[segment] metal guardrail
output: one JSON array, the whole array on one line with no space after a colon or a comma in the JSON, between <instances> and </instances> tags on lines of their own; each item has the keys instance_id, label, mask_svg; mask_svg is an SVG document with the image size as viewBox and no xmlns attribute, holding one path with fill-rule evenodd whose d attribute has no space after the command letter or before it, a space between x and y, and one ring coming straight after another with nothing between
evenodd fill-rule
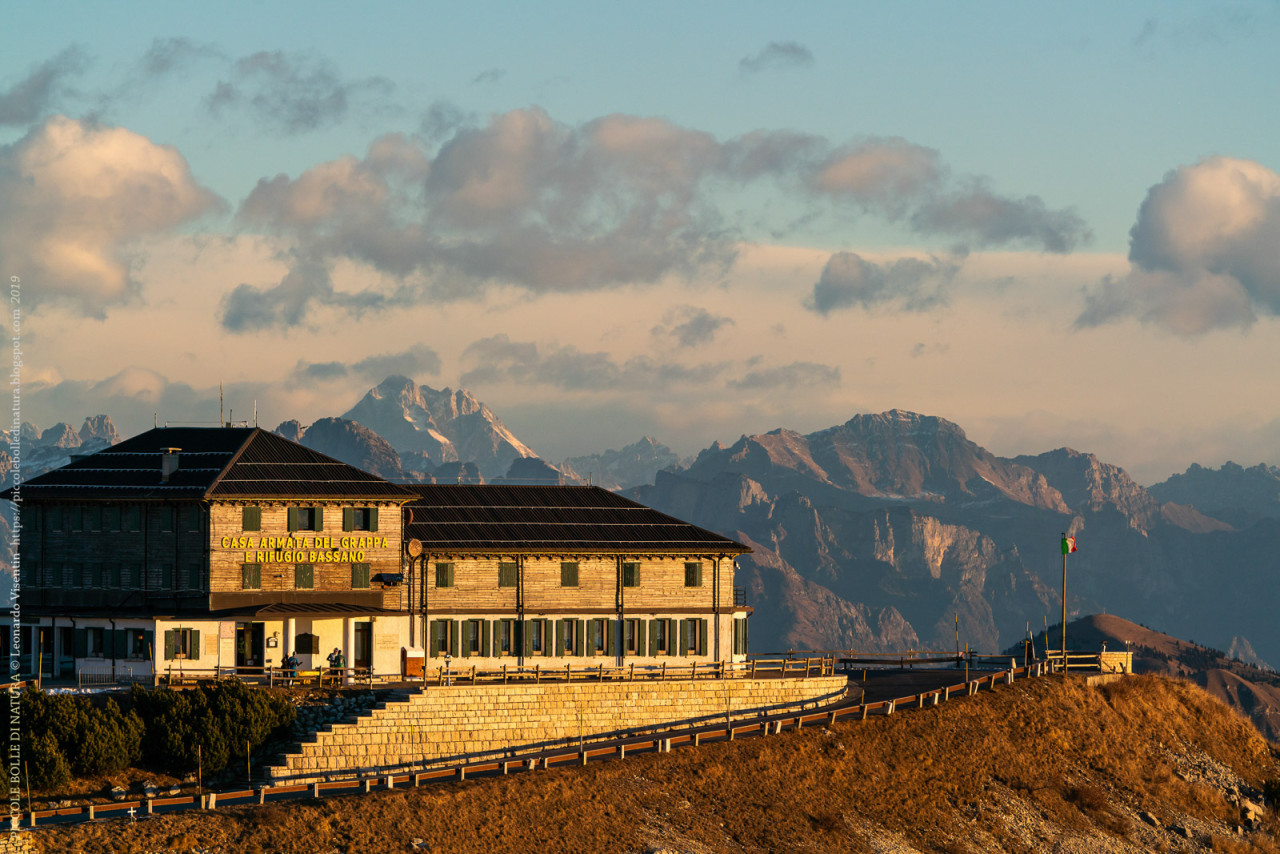
<instances>
[{"instance_id":1,"label":"metal guardrail","mask_svg":"<svg viewBox=\"0 0 1280 854\"><path fill-rule=\"evenodd\" d=\"M746 592L745 588L735 586L733 589L733 605L736 607L746 606Z\"/></svg>"}]
</instances>

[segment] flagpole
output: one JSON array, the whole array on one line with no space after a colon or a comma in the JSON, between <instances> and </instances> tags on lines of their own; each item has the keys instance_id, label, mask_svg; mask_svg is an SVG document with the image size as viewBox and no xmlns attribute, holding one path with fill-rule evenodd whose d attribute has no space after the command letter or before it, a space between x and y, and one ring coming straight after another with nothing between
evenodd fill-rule
<instances>
[{"instance_id":1,"label":"flagpole","mask_svg":"<svg viewBox=\"0 0 1280 854\"><path fill-rule=\"evenodd\" d=\"M1066 541L1066 535L1063 531L1062 538L1063 547L1062 552L1062 623L1061 627L1062 649L1062 658L1064 679L1067 673L1067 655L1066 632L1067 608L1066 601L1066 565L1067 549L1065 545Z\"/></svg>"}]
</instances>

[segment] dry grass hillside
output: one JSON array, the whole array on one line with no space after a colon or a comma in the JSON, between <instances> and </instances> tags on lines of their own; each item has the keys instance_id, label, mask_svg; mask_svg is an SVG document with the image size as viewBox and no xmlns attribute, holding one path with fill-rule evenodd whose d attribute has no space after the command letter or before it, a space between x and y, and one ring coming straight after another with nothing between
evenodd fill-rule
<instances>
[{"instance_id":1,"label":"dry grass hillside","mask_svg":"<svg viewBox=\"0 0 1280 854\"><path fill-rule=\"evenodd\" d=\"M459 852L850 852L1112 852L1173 851L1280 852L1280 823L1271 811L1264 812L1255 830L1241 827L1241 798L1262 802L1260 791L1280 778L1280 755L1242 718L1193 684L1163 677L1141 676L1094 688L1078 678L1030 680L923 710L660 754L408 791L157 818L130 824L117 821L37 833L38 847L47 852L396 852L420 850Z\"/></svg>"},{"instance_id":2,"label":"dry grass hillside","mask_svg":"<svg viewBox=\"0 0 1280 854\"><path fill-rule=\"evenodd\" d=\"M1263 735L1276 744L1280 744L1280 674L1245 663L1221 651L1176 638L1113 615L1089 615L1068 624L1068 646L1075 650L1097 650L1104 641L1112 651L1129 648L1134 652L1134 672L1172 675L1191 680L1249 718ZM1058 648L1059 628L1049 628L1049 647ZM1044 650L1043 633L1036 638L1037 649Z\"/></svg>"}]
</instances>

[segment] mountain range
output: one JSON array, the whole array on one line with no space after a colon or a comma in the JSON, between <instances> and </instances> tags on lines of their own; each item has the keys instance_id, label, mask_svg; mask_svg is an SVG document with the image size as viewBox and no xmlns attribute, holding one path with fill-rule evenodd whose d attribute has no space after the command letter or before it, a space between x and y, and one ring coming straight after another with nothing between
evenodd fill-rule
<instances>
[{"instance_id":1,"label":"mountain range","mask_svg":"<svg viewBox=\"0 0 1280 854\"><path fill-rule=\"evenodd\" d=\"M1280 547L1280 468L1227 464L1216 470L1197 466L1147 489L1118 467L1068 447L1014 458L999 457L968 439L961 427L942 418L897 410L855 416L843 424L806 434L780 429L707 448L688 461L650 437L618 450L580 455L554 465L541 459L468 390L434 389L399 375L383 380L341 416L279 425L280 434L392 480L408 482L587 482L625 491L631 498L749 544L755 552L739 560L738 580L753 608L753 650L952 648L958 641L987 652L1002 649L1060 613L1064 563L1058 544L1063 533L1075 536L1081 550L1065 559L1069 613L1110 612L1224 649L1248 649L1257 662L1280 662L1280 589L1274 584ZM77 432L64 423L41 431L23 426L23 470L26 477L119 438L108 417L94 416Z\"/></svg>"}]
</instances>

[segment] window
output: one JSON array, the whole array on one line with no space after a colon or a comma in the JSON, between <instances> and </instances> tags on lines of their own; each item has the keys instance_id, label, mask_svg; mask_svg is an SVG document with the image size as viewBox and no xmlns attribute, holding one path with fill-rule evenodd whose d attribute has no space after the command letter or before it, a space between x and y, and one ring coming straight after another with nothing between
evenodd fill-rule
<instances>
[{"instance_id":1,"label":"window","mask_svg":"<svg viewBox=\"0 0 1280 854\"><path fill-rule=\"evenodd\" d=\"M564 644L564 654L569 655L573 655L580 654L579 646L580 640L577 636L577 621L570 619L562 620Z\"/></svg>"},{"instance_id":2,"label":"window","mask_svg":"<svg viewBox=\"0 0 1280 854\"><path fill-rule=\"evenodd\" d=\"M651 639L650 643L651 649L651 654L655 655L660 654L665 655L669 653L669 640L668 621L664 619L659 619L651 622Z\"/></svg>"},{"instance_id":3,"label":"window","mask_svg":"<svg viewBox=\"0 0 1280 854\"><path fill-rule=\"evenodd\" d=\"M247 563L242 565L242 589L261 589L261 564L257 563Z\"/></svg>"},{"instance_id":4,"label":"window","mask_svg":"<svg viewBox=\"0 0 1280 854\"><path fill-rule=\"evenodd\" d=\"M509 619L499 620L498 633L498 654L504 656L509 656L513 654L513 645L515 641L515 621Z\"/></svg>"},{"instance_id":5,"label":"window","mask_svg":"<svg viewBox=\"0 0 1280 854\"><path fill-rule=\"evenodd\" d=\"M343 511L343 531L378 531L377 523L378 511L376 507L345 507Z\"/></svg>"},{"instance_id":6,"label":"window","mask_svg":"<svg viewBox=\"0 0 1280 854\"><path fill-rule=\"evenodd\" d=\"M203 562L197 559L193 559L186 562L183 575L183 582L188 590L201 590L203 587Z\"/></svg>"},{"instance_id":7,"label":"window","mask_svg":"<svg viewBox=\"0 0 1280 854\"><path fill-rule=\"evenodd\" d=\"M107 565L108 585L113 588L118 588L122 587L123 579L123 569L120 563L113 562Z\"/></svg>"},{"instance_id":8,"label":"window","mask_svg":"<svg viewBox=\"0 0 1280 854\"><path fill-rule=\"evenodd\" d=\"M601 655L605 653L606 645L606 625L608 621L601 619L594 619L590 621L590 632L589 649L592 654Z\"/></svg>"},{"instance_id":9,"label":"window","mask_svg":"<svg viewBox=\"0 0 1280 854\"><path fill-rule=\"evenodd\" d=\"M684 566L685 568L685 582L684 586L687 588L702 586L702 562L686 562Z\"/></svg>"},{"instance_id":10,"label":"window","mask_svg":"<svg viewBox=\"0 0 1280 854\"><path fill-rule=\"evenodd\" d=\"M370 564L366 563L353 563L351 566L351 585L352 589L368 589L370 586Z\"/></svg>"},{"instance_id":11,"label":"window","mask_svg":"<svg viewBox=\"0 0 1280 854\"><path fill-rule=\"evenodd\" d=\"M64 530L69 530L76 532L83 530L83 507L77 505L73 505L66 508L66 516L68 524Z\"/></svg>"},{"instance_id":12,"label":"window","mask_svg":"<svg viewBox=\"0 0 1280 854\"><path fill-rule=\"evenodd\" d=\"M545 620L539 619L529 621L530 630L529 647L531 654L542 654L544 650L543 638L545 630Z\"/></svg>"},{"instance_id":13,"label":"window","mask_svg":"<svg viewBox=\"0 0 1280 854\"><path fill-rule=\"evenodd\" d=\"M202 512L200 505L196 504L192 504L179 508L179 514L182 521L183 529L187 531L196 532L201 530Z\"/></svg>"},{"instance_id":14,"label":"window","mask_svg":"<svg viewBox=\"0 0 1280 854\"><path fill-rule=\"evenodd\" d=\"M638 619L627 619L625 622L625 649L628 654L636 654L641 652L641 646L642 642L641 635L642 631L641 626L641 621Z\"/></svg>"},{"instance_id":15,"label":"window","mask_svg":"<svg viewBox=\"0 0 1280 854\"><path fill-rule=\"evenodd\" d=\"M85 634L86 648L84 657L91 658L105 658L104 629L100 627L90 627L85 629Z\"/></svg>"},{"instance_id":16,"label":"window","mask_svg":"<svg viewBox=\"0 0 1280 854\"><path fill-rule=\"evenodd\" d=\"M705 621L697 619L688 619L683 621L681 634L684 651L689 655L697 655L703 652L703 644L700 637L704 630Z\"/></svg>"},{"instance_id":17,"label":"window","mask_svg":"<svg viewBox=\"0 0 1280 854\"><path fill-rule=\"evenodd\" d=\"M440 562L435 564L436 574L436 586L439 588L450 588L454 586L454 563L450 562Z\"/></svg>"},{"instance_id":18,"label":"window","mask_svg":"<svg viewBox=\"0 0 1280 854\"><path fill-rule=\"evenodd\" d=\"M71 572L71 582L74 587L84 588L86 580L84 564L79 562L68 564Z\"/></svg>"},{"instance_id":19,"label":"window","mask_svg":"<svg viewBox=\"0 0 1280 854\"><path fill-rule=\"evenodd\" d=\"M100 505L91 505L85 508L84 518L85 526L85 530L92 531L100 531L102 527L102 514Z\"/></svg>"},{"instance_id":20,"label":"window","mask_svg":"<svg viewBox=\"0 0 1280 854\"><path fill-rule=\"evenodd\" d=\"M129 588L137 588L141 587L141 564L133 562L126 565L124 569L123 585Z\"/></svg>"},{"instance_id":21,"label":"window","mask_svg":"<svg viewBox=\"0 0 1280 854\"><path fill-rule=\"evenodd\" d=\"M287 511L287 527L289 531L323 531L323 507L289 507Z\"/></svg>"},{"instance_id":22,"label":"window","mask_svg":"<svg viewBox=\"0 0 1280 854\"><path fill-rule=\"evenodd\" d=\"M294 585L295 589L314 589L314 565L309 563L304 564L296 564L294 568Z\"/></svg>"},{"instance_id":23,"label":"window","mask_svg":"<svg viewBox=\"0 0 1280 854\"><path fill-rule=\"evenodd\" d=\"M256 506L245 506L243 509L242 522L242 531L261 531L261 520L262 512L260 507Z\"/></svg>"},{"instance_id":24,"label":"window","mask_svg":"<svg viewBox=\"0 0 1280 854\"><path fill-rule=\"evenodd\" d=\"M90 563L87 583L89 587L98 588L104 587L104 568L102 563Z\"/></svg>"},{"instance_id":25,"label":"window","mask_svg":"<svg viewBox=\"0 0 1280 854\"><path fill-rule=\"evenodd\" d=\"M640 562L624 562L622 566L623 578L623 587L636 587L640 586Z\"/></svg>"},{"instance_id":26,"label":"window","mask_svg":"<svg viewBox=\"0 0 1280 854\"><path fill-rule=\"evenodd\" d=\"M561 587L579 587L579 563L575 561L573 562L561 562Z\"/></svg>"},{"instance_id":27,"label":"window","mask_svg":"<svg viewBox=\"0 0 1280 854\"><path fill-rule=\"evenodd\" d=\"M122 529L127 532L141 532L142 519L141 508L136 505L130 505L123 508L122 517Z\"/></svg>"},{"instance_id":28,"label":"window","mask_svg":"<svg viewBox=\"0 0 1280 854\"><path fill-rule=\"evenodd\" d=\"M433 655L452 655L456 653L458 625L456 621L446 620L434 620L431 625L431 635L430 642Z\"/></svg>"},{"instance_id":29,"label":"window","mask_svg":"<svg viewBox=\"0 0 1280 854\"><path fill-rule=\"evenodd\" d=\"M481 655L482 622L480 619L466 621L464 628L464 655Z\"/></svg>"},{"instance_id":30,"label":"window","mask_svg":"<svg viewBox=\"0 0 1280 854\"><path fill-rule=\"evenodd\" d=\"M102 529L105 531L120 531L120 524L121 514L119 505L111 504L102 508Z\"/></svg>"},{"instance_id":31,"label":"window","mask_svg":"<svg viewBox=\"0 0 1280 854\"><path fill-rule=\"evenodd\" d=\"M302 633L295 636L295 647L294 652L298 654L305 654L318 655L320 651L319 642L319 636L311 633Z\"/></svg>"},{"instance_id":32,"label":"window","mask_svg":"<svg viewBox=\"0 0 1280 854\"><path fill-rule=\"evenodd\" d=\"M184 659L197 660L199 656L200 631L191 629L174 629L165 631L165 660Z\"/></svg>"},{"instance_id":33,"label":"window","mask_svg":"<svg viewBox=\"0 0 1280 854\"><path fill-rule=\"evenodd\" d=\"M746 654L748 651L748 623L746 619L734 619L734 636L733 641L735 654Z\"/></svg>"},{"instance_id":34,"label":"window","mask_svg":"<svg viewBox=\"0 0 1280 854\"><path fill-rule=\"evenodd\" d=\"M64 523L65 517L64 508L60 505L54 505L49 508L48 515L48 530L53 531L60 532L64 530Z\"/></svg>"},{"instance_id":35,"label":"window","mask_svg":"<svg viewBox=\"0 0 1280 854\"><path fill-rule=\"evenodd\" d=\"M124 629L125 643L125 657L132 659L148 659L151 655L149 632L142 629Z\"/></svg>"},{"instance_id":36,"label":"window","mask_svg":"<svg viewBox=\"0 0 1280 854\"><path fill-rule=\"evenodd\" d=\"M501 561L498 567L498 587L516 587L518 583L518 566L516 562Z\"/></svg>"},{"instance_id":37,"label":"window","mask_svg":"<svg viewBox=\"0 0 1280 854\"><path fill-rule=\"evenodd\" d=\"M161 589L166 591L175 589L175 565L172 563L165 563L160 566L160 585Z\"/></svg>"},{"instance_id":38,"label":"window","mask_svg":"<svg viewBox=\"0 0 1280 854\"><path fill-rule=\"evenodd\" d=\"M160 532L172 532L174 529L174 508L167 506L158 507L159 525Z\"/></svg>"}]
</instances>

